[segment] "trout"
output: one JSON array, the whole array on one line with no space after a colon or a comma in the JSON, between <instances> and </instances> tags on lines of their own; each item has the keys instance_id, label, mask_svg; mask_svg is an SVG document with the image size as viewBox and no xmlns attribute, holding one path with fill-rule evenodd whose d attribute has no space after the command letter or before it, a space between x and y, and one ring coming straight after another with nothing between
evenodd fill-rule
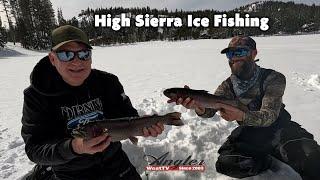
<instances>
[{"instance_id":1,"label":"trout","mask_svg":"<svg viewBox=\"0 0 320 180\"><path fill-rule=\"evenodd\" d=\"M248 110L247 106L242 103L238 100L226 99L228 98L221 97L208 93L208 91L202 90L197 90L186 88L170 88L163 91L164 95L169 98L175 101L176 101L180 98L184 99L188 97L192 98L195 102L198 105L205 108L211 108L219 110L215 104L220 103L232 106L239 109L244 112L248 111Z\"/></svg>"},{"instance_id":2,"label":"trout","mask_svg":"<svg viewBox=\"0 0 320 180\"><path fill-rule=\"evenodd\" d=\"M71 134L73 137L77 137L87 139L93 138L101 135L107 133L111 138L113 142L128 139L135 144L137 143L137 138L134 136L143 136L143 127L151 127L159 122L168 125L180 126L185 125L180 118L182 113L176 112L161 115L163 116L157 115L138 117L130 117L110 119L105 119L97 120L76 128L72 130Z\"/></svg>"}]
</instances>

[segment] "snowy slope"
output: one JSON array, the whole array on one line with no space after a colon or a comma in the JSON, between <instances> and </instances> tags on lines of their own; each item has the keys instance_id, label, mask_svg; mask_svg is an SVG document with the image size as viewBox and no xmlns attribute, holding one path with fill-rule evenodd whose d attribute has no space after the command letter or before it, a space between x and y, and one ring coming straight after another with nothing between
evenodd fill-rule
<instances>
[{"instance_id":1,"label":"snowy slope","mask_svg":"<svg viewBox=\"0 0 320 180\"><path fill-rule=\"evenodd\" d=\"M182 127L166 127L165 132L157 138L139 138L139 143L137 147L127 141L123 142L125 150L144 179L147 179L143 170L146 164L143 158L144 153L156 156L169 152L169 156L174 159L184 159L191 154L193 159L205 159L206 169L205 173L174 172L157 173L149 171L149 179L232 179L215 172L214 164L217 158L217 150L236 125L225 121L217 115L210 119L202 119L197 117L194 112L172 104L167 104L162 92L165 88L188 85L192 88L213 91L230 73L225 56L218 52L228 44L229 39L224 40L199 40L175 42L154 42L140 43L133 45L102 47L95 47L93 54L93 67L107 71L117 75L122 83L127 94L141 115L158 113L162 114L174 111L179 111L183 113L183 119L186 125ZM320 133L319 129L320 121L320 67L319 63L320 35L302 35L298 36L256 37L258 51L259 65L269 68L273 68L283 73L287 78L287 88L283 99L287 109L295 120L315 135L315 140L320 141ZM21 122L20 124L23 97L22 90L29 85L29 75L33 67L45 53L24 50L23 48L9 44L5 51L0 51L0 173L0 179L19 179L33 167L33 163L29 161L24 152L24 144L20 136ZM249 179L299 179L298 175L289 167L277 161L272 168L263 174Z\"/></svg>"}]
</instances>

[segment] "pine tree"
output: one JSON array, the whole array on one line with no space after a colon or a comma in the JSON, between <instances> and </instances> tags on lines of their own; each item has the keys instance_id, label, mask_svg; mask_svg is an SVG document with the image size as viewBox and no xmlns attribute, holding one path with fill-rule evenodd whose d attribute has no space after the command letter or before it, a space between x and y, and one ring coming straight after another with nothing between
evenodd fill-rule
<instances>
[{"instance_id":1,"label":"pine tree","mask_svg":"<svg viewBox=\"0 0 320 180\"><path fill-rule=\"evenodd\" d=\"M15 45L15 31L14 31L15 29L13 25L12 16L12 11L9 9L12 9L11 5L8 0L1 0L2 6L3 4L5 14L8 21L9 29L9 40L14 42Z\"/></svg>"},{"instance_id":2,"label":"pine tree","mask_svg":"<svg viewBox=\"0 0 320 180\"><path fill-rule=\"evenodd\" d=\"M67 21L67 24L77 27L79 27L79 20L78 22L77 18L73 17L72 19Z\"/></svg>"},{"instance_id":3,"label":"pine tree","mask_svg":"<svg viewBox=\"0 0 320 180\"><path fill-rule=\"evenodd\" d=\"M38 7L40 7L37 19L39 20L38 26L35 27L36 31L38 35L39 45L39 49L49 49L51 46L51 32L56 26L54 11L52 7L52 2L51 4L50 0L39 0L40 6Z\"/></svg>"},{"instance_id":4,"label":"pine tree","mask_svg":"<svg viewBox=\"0 0 320 180\"><path fill-rule=\"evenodd\" d=\"M18 1L16 0L9 0L9 2L11 9L11 13L15 22L16 22L16 20L18 16L18 8L19 10Z\"/></svg>"},{"instance_id":5,"label":"pine tree","mask_svg":"<svg viewBox=\"0 0 320 180\"><path fill-rule=\"evenodd\" d=\"M21 43L25 48L36 49L47 49L51 46L50 37L52 29L56 26L55 21L54 11L51 4L50 0L18 0L19 7L19 11L17 21L17 29Z\"/></svg>"},{"instance_id":6,"label":"pine tree","mask_svg":"<svg viewBox=\"0 0 320 180\"><path fill-rule=\"evenodd\" d=\"M67 22L66 21L63 16L62 10L63 9L59 8L58 7L57 12L58 26L66 25Z\"/></svg>"},{"instance_id":7,"label":"pine tree","mask_svg":"<svg viewBox=\"0 0 320 180\"><path fill-rule=\"evenodd\" d=\"M17 16L18 14L17 21L17 39L19 39L22 46L25 48L31 49L33 47L34 37L33 21L32 16L31 9L31 4L30 0L18 0L18 11Z\"/></svg>"},{"instance_id":8,"label":"pine tree","mask_svg":"<svg viewBox=\"0 0 320 180\"><path fill-rule=\"evenodd\" d=\"M16 0L9 0L10 8L11 8L11 12L14 24L13 25L11 31L14 31L9 33L13 34L10 36L12 36L14 45L15 45L15 42L20 40L17 40L17 34L16 30L17 26L16 25L18 14L18 8L19 10L18 1Z\"/></svg>"},{"instance_id":9,"label":"pine tree","mask_svg":"<svg viewBox=\"0 0 320 180\"><path fill-rule=\"evenodd\" d=\"M6 40L6 31L4 27L2 27L2 21L0 16L0 48L3 48L5 46Z\"/></svg>"}]
</instances>

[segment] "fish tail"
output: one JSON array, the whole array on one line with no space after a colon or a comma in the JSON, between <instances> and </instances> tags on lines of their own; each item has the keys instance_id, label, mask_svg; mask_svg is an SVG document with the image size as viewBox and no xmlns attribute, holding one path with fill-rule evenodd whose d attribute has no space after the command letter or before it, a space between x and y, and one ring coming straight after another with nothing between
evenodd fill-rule
<instances>
[{"instance_id":1,"label":"fish tail","mask_svg":"<svg viewBox=\"0 0 320 180\"><path fill-rule=\"evenodd\" d=\"M135 145L137 145L138 141L138 138L133 136L130 136L128 137L131 142Z\"/></svg>"},{"instance_id":2,"label":"fish tail","mask_svg":"<svg viewBox=\"0 0 320 180\"><path fill-rule=\"evenodd\" d=\"M167 123L165 124L169 125L180 126L184 125L184 124L180 118L181 118L181 113L177 112L172 112L174 113L170 113L166 115L168 119Z\"/></svg>"}]
</instances>

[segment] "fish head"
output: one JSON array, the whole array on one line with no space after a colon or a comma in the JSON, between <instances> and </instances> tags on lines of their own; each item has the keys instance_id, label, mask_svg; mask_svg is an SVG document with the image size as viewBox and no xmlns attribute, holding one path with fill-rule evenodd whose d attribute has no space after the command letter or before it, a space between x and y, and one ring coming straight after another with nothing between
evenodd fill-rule
<instances>
[{"instance_id":1,"label":"fish head","mask_svg":"<svg viewBox=\"0 0 320 180\"><path fill-rule=\"evenodd\" d=\"M175 88L168 88L170 89L165 89L163 92L163 93L166 97L171 98L175 96L176 96L177 91L176 90Z\"/></svg>"},{"instance_id":2,"label":"fish head","mask_svg":"<svg viewBox=\"0 0 320 180\"><path fill-rule=\"evenodd\" d=\"M171 88L164 90L163 94L167 97L171 99L175 100L183 96L184 92L185 92L185 88Z\"/></svg>"}]
</instances>

